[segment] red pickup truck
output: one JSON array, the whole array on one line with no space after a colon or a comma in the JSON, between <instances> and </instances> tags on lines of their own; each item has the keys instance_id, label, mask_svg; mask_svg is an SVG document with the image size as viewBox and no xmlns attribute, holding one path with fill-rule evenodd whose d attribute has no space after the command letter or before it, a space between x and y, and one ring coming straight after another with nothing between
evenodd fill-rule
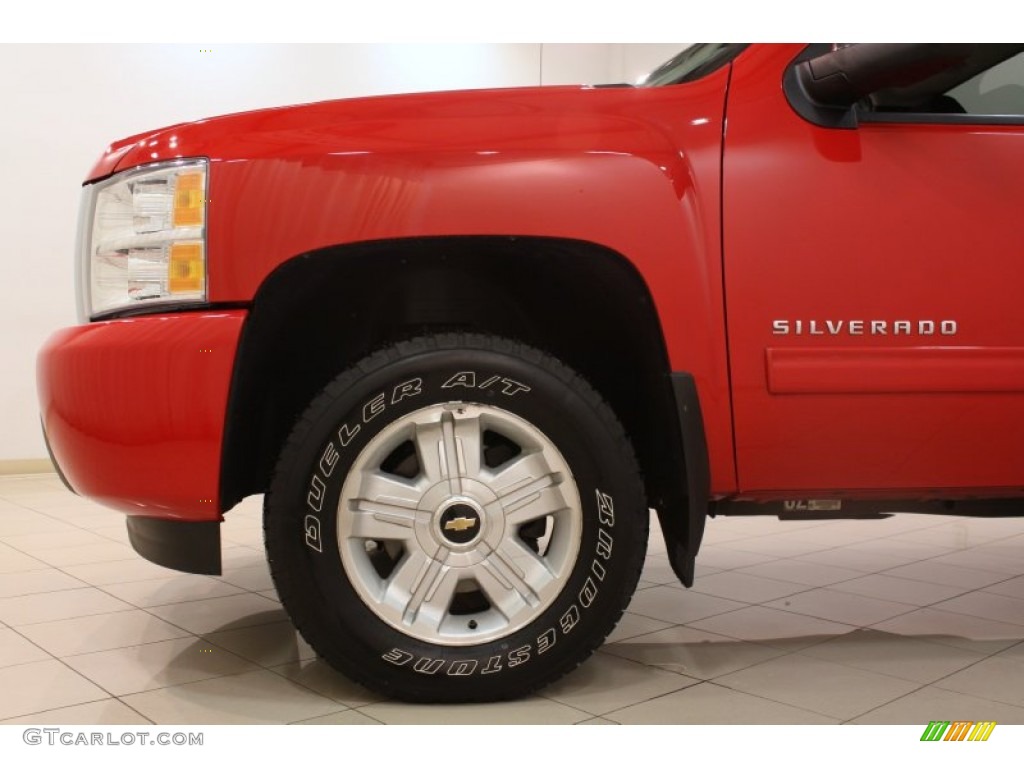
<instances>
[{"instance_id":1,"label":"red pickup truck","mask_svg":"<svg viewBox=\"0 0 1024 768\"><path fill-rule=\"evenodd\" d=\"M604 640L630 599L644 560L650 510L656 510L674 571L688 587L708 515L755 513L792 517L871 517L895 510L963 514L1021 514L1024 491L1024 230L1024 45L704 45L687 48L636 86L527 88L344 100L225 116L169 127L113 143L88 175L81 205L78 266L81 325L56 332L39 355L42 424L56 465L73 491L125 512L132 543L141 556L174 569L220 573L219 521L246 495L265 493L265 544L281 601L309 643L335 667L375 690L413 701L471 701L522 696L574 668Z\"/></svg>"}]
</instances>

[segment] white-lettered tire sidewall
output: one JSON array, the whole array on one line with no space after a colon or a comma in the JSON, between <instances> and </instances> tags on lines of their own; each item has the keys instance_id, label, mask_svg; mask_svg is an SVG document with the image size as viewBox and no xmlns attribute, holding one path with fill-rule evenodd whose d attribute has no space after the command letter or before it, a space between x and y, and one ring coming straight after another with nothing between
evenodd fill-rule
<instances>
[{"instance_id":1,"label":"white-lettered tire sidewall","mask_svg":"<svg viewBox=\"0 0 1024 768\"><path fill-rule=\"evenodd\" d=\"M529 692L573 668L599 644L616 621L635 587L647 526L635 460L612 416L581 380L549 358L527 359L532 351L503 342L521 355L480 348L439 348L389 360L370 358L378 367L344 376L313 403L282 455L268 502L267 543L278 591L297 626L316 651L343 672L377 690L415 701L469 701L507 698ZM538 618L510 635L482 644L457 646L426 643L392 628L365 604L349 582L338 551L337 507L345 477L366 444L388 424L425 406L456 401L496 406L526 419L554 443L570 467L580 495L583 523L579 553L565 588Z\"/></svg>"}]
</instances>

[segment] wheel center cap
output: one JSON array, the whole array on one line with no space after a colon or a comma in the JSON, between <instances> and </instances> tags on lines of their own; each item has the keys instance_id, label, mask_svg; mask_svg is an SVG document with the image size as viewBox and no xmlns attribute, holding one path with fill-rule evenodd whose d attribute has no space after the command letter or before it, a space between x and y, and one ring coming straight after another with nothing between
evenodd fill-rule
<instances>
[{"instance_id":1,"label":"wheel center cap","mask_svg":"<svg viewBox=\"0 0 1024 768\"><path fill-rule=\"evenodd\" d=\"M481 532L481 518L479 510L464 501L456 501L446 507L438 519L441 535L443 539L455 545L465 545L478 538Z\"/></svg>"}]
</instances>

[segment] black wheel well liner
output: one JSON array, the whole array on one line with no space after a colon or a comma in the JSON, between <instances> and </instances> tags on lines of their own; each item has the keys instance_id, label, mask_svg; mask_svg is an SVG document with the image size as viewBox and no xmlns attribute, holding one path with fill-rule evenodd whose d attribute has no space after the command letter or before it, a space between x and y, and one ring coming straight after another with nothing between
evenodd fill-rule
<instances>
[{"instance_id":1,"label":"black wheel well liner","mask_svg":"<svg viewBox=\"0 0 1024 768\"><path fill-rule=\"evenodd\" d=\"M644 475L649 505L683 515L686 503L686 472L676 403L662 328L647 285L634 266L623 256L602 246L575 240L514 237L439 237L378 241L327 248L288 259L266 278L255 296L239 343L227 412L221 470L220 508L226 511L247 495L266 491L279 450L297 419L315 396L335 376L386 343L432 330L467 330L514 338L549 352L583 375L605 397L632 439Z\"/></svg>"}]
</instances>

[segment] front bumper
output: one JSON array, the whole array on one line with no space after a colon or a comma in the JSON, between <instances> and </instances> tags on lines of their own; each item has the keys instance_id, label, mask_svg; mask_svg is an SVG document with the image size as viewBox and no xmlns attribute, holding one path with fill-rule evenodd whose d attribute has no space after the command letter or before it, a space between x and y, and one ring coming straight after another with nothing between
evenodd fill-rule
<instances>
[{"instance_id":1,"label":"front bumper","mask_svg":"<svg viewBox=\"0 0 1024 768\"><path fill-rule=\"evenodd\" d=\"M219 521L219 472L226 411L236 348L246 314L244 309L153 315L88 324L58 331L45 344L37 360L37 381L43 425L54 459L73 491L131 515L196 523Z\"/></svg>"}]
</instances>

